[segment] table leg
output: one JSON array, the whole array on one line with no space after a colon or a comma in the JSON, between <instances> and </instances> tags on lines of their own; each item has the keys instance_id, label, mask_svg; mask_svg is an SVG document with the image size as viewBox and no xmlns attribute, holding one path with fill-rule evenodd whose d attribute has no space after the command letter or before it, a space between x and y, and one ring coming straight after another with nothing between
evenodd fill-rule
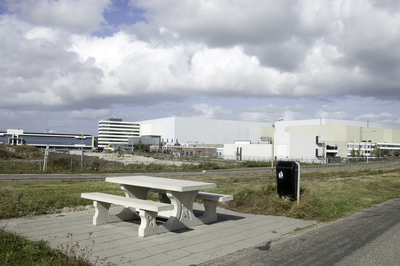
<instances>
[{"instance_id":1,"label":"table leg","mask_svg":"<svg viewBox=\"0 0 400 266\"><path fill-rule=\"evenodd\" d=\"M139 187L121 184L120 187L124 192L126 196L130 198L145 199L147 198L147 194L149 190L149 188ZM132 208L125 207L121 212L115 215L110 218L111 221L132 220L140 219L139 215L138 214L139 210L134 210L136 209Z\"/></svg>"},{"instance_id":2,"label":"table leg","mask_svg":"<svg viewBox=\"0 0 400 266\"><path fill-rule=\"evenodd\" d=\"M128 185L121 184L120 187L124 192L126 196L127 197L141 199L147 199L147 194L151 188L139 187Z\"/></svg>"},{"instance_id":3,"label":"table leg","mask_svg":"<svg viewBox=\"0 0 400 266\"><path fill-rule=\"evenodd\" d=\"M190 227L202 224L202 222L194 215L193 210L193 203L198 191L183 192L167 191L167 195L171 202L174 206L174 208L171 212L171 216L168 220L164 225L167 229L171 231Z\"/></svg>"}]
</instances>

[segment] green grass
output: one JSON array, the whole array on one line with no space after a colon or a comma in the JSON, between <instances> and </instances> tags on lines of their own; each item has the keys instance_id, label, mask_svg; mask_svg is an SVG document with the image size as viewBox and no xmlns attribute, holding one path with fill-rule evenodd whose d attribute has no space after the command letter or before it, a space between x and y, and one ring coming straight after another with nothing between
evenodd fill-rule
<instances>
[{"instance_id":1,"label":"green grass","mask_svg":"<svg viewBox=\"0 0 400 266\"><path fill-rule=\"evenodd\" d=\"M343 217L355 212L400 196L400 165L386 165L377 167L342 170L323 170L312 172L303 171L301 175L301 198L299 206L296 201L285 200L278 197L275 172L267 171L263 173L245 173L193 176L175 177L182 179L217 183L217 188L208 190L210 192L234 195L234 200L224 204L225 208L239 212L256 214L285 216L321 222L330 221ZM35 215L56 212L65 207L70 207L93 204L88 200L80 198L80 194L84 192L102 192L119 195L124 195L118 185L101 181L72 182L12 182L2 183L0 190L0 219ZM1 230L2 235L0 243L1 257L0 265L22 265L26 264L49 265L62 265L57 254L47 248L44 242L32 242L5 232ZM36 252L40 253L38 262L19 262L19 257L25 258L25 254L15 255L20 249L32 253L31 258L36 260ZM11 251L3 248L11 241L19 244L11 245ZM152 199L156 199L156 194L151 194Z\"/></svg>"},{"instance_id":2,"label":"green grass","mask_svg":"<svg viewBox=\"0 0 400 266\"><path fill-rule=\"evenodd\" d=\"M87 266L91 265L89 262L87 255L90 254L90 250L82 253L77 253L80 247L76 245L72 245L64 248L68 248L64 253L58 250L51 249L45 241L32 241L14 234L0 230L0 265L19 266L43 265L60 266L74 265Z\"/></svg>"}]
</instances>

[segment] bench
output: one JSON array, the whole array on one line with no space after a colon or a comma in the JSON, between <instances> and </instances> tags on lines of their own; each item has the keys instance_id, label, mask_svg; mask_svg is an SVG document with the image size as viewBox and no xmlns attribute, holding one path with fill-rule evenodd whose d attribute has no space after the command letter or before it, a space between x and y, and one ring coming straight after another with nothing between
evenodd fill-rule
<instances>
[{"instance_id":1,"label":"bench","mask_svg":"<svg viewBox=\"0 0 400 266\"><path fill-rule=\"evenodd\" d=\"M217 221L217 214L216 209L219 201L220 202L225 202L233 200L233 196L232 195L228 195L212 193L202 192L198 192L196 198L203 200L205 210L204 215L198 218L204 223L208 223Z\"/></svg>"},{"instance_id":2,"label":"bench","mask_svg":"<svg viewBox=\"0 0 400 266\"><path fill-rule=\"evenodd\" d=\"M198 218L204 223L209 223L217 221L217 214L216 209L219 201L220 202L225 202L233 200L233 196L231 195L220 194L204 192L198 192L196 196L196 198L203 200L203 202L205 210L204 214L200 217ZM150 189L150 192L158 193L160 202L169 203L171 203L169 199L166 195L166 190L156 189Z\"/></svg>"},{"instance_id":3,"label":"bench","mask_svg":"<svg viewBox=\"0 0 400 266\"><path fill-rule=\"evenodd\" d=\"M170 204L145 200L114 195L95 192L91 193L82 193L80 197L94 201L95 213L93 220L93 225L99 225L112 222L127 220L134 217L134 212L128 208L133 208L138 211L141 222L139 227L138 234L141 237L147 236L164 232L169 231L168 229L162 226L158 226L156 223L157 214L162 211L172 210L174 207ZM109 209L111 204L125 206L125 209L119 214L113 216L109 214Z\"/></svg>"}]
</instances>

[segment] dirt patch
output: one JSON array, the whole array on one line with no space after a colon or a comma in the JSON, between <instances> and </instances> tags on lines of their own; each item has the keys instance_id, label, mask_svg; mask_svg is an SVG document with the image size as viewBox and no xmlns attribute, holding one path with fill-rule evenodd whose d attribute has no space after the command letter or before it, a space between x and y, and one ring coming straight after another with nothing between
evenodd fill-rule
<instances>
[{"instance_id":1,"label":"dirt patch","mask_svg":"<svg viewBox=\"0 0 400 266\"><path fill-rule=\"evenodd\" d=\"M187 164L187 162L184 162L176 160L161 160L155 159L151 157L141 156L130 154L123 154L102 152L103 153L89 152L84 152L84 156L87 156L104 160L124 163L125 165L132 164L149 164L153 163L156 164L173 165L180 166L183 164Z\"/></svg>"},{"instance_id":2,"label":"dirt patch","mask_svg":"<svg viewBox=\"0 0 400 266\"><path fill-rule=\"evenodd\" d=\"M94 205L88 205L84 206L80 206L70 207L65 207L60 210L61 213L65 213L81 211L90 210L95 207L92 206Z\"/></svg>"}]
</instances>

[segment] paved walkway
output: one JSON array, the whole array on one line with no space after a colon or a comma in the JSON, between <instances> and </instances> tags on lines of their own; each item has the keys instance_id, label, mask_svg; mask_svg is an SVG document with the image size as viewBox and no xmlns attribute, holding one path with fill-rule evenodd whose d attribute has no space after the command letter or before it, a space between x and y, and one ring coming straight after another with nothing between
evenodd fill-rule
<instances>
[{"instance_id":1,"label":"paved walkway","mask_svg":"<svg viewBox=\"0 0 400 266\"><path fill-rule=\"evenodd\" d=\"M22 218L5 220L0 220L0 227L33 240L46 240L52 248L66 248L68 243L74 244L78 241L80 249L92 250L91 262L97 261L97 265L186 265L193 265L212 260L237 251L255 246L261 243L279 238L283 235L293 231L297 228L302 228L313 224L312 222L283 217L245 214L229 211L218 207L218 221L212 224L196 226L190 229L156 235L142 238L137 236L138 223L129 222L119 222L96 226L92 225L93 210ZM194 207L198 213L202 213L202 206L197 204ZM120 207L115 207L111 210L116 213Z\"/></svg>"}]
</instances>

